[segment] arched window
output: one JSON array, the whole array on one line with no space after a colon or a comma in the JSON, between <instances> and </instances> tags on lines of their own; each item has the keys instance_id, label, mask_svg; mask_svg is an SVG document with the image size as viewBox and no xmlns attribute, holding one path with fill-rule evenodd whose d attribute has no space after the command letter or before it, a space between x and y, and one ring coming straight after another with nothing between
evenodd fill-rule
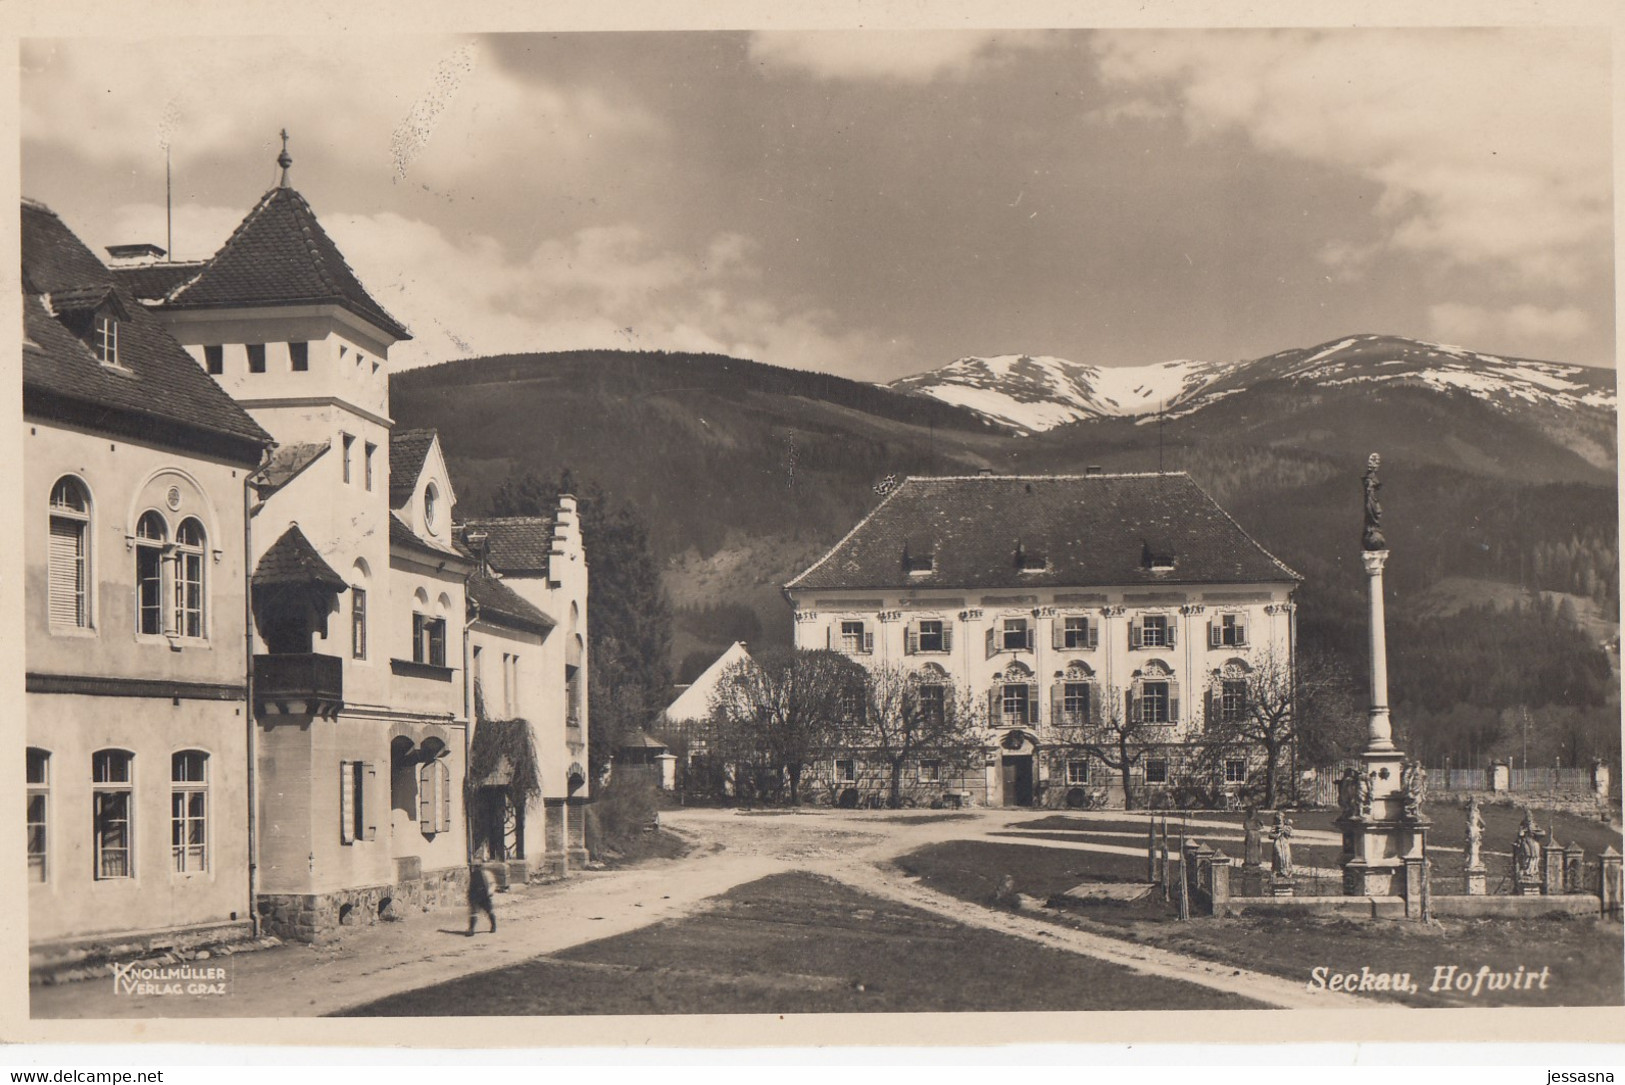
<instances>
[{"instance_id":1,"label":"arched window","mask_svg":"<svg viewBox=\"0 0 1625 1085\"><path fill-rule=\"evenodd\" d=\"M431 481L425 488L423 502L425 528L432 534L439 534L438 518L439 514L439 491L435 483Z\"/></svg>"},{"instance_id":2,"label":"arched window","mask_svg":"<svg viewBox=\"0 0 1625 1085\"><path fill-rule=\"evenodd\" d=\"M1073 661L1065 671L1058 674L1059 680L1052 688L1052 720L1055 726L1087 727L1093 725L1098 710L1094 673L1083 661Z\"/></svg>"},{"instance_id":3,"label":"arched window","mask_svg":"<svg viewBox=\"0 0 1625 1085\"><path fill-rule=\"evenodd\" d=\"M96 880L120 879L133 877L132 793L133 781L133 755L125 750L107 749L93 753L93 875Z\"/></svg>"},{"instance_id":4,"label":"arched window","mask_svg":"<svg viewBox=\"0 0 1625 1085\"><path fill-rule=\"evenodd\" d=\"M163 634L163 553L168 541L167 524L158 512L148 511L138 521L135 544L135 574L137 598L137 632L145 634Z\"/></svg>"},{"instance_id":5,"label":"arched window","mask_svg":"<svg viewBox=\"0 0 1625 1085\"><path fill-rule=\"evenodd\" d=\"M196 518L188 518L179 525L176 537L175 600L175 628L182 637L201 638L205 636L204 608L206 599L205 584L205 567L206 537L201 523Z\"/></svg>"},{"instance_id":6,"label":"arched window","mask_svg":"<svg viewBox=\"0 0 1625 1085\"><path fill-rule=\"evenodd\" d=\"M1173 724L1179 721L1179 684L1170 668L1160 660L1151 660L1141 670L1134 672L1134 683L1130 693L1130 719L1134 722L1155 725Z\"/></svg>"},{"instance_id":7,"label":"arched window","mask_svg":"<svg viewBox=\"0 0 1625 1085\"><path fill-rule=\"evenodd\" d=\"M50 753L42 749L27 748L26 756L27 811L26 815L28 876L30 882L47 882L48 874L49 761Z\"/></svg>"},{"instance_id":8,"label":"arched window","mask_svg":"<svg viewBox=\"0 0 1625 1085\"><path fill-rule=\"evenodd\" d=\"M48 574L48 610L50 625L58 627L85 628L90 626L90 571L89 567L90 505L83 485L76 478L64 477L56 482L50 496Z\"/></svg>"},{"instance_id":9,"label":"arched window","mask_svg":"<svg viewBox=\"0 0 1625 1085\"><path fill-rule=\"evenodd\" d=\"M173 870L178 873L197 873L207 870L207 822L208 754L197 750L183 750L172 755L172 854Z\"/></svg>"},{"instance_id":10,"label":"arched window","mask_svg":"<svg viewBox=\"0 0 1625 1085\"><path fill-rule=\"evenodd\" d=\"M353 660L365 660L367 656L367 589L368 568L364 560L358 559L355 563L352 573L352 583L350 591L351 607L351 651Z\"/></svg>"}]
</instances>

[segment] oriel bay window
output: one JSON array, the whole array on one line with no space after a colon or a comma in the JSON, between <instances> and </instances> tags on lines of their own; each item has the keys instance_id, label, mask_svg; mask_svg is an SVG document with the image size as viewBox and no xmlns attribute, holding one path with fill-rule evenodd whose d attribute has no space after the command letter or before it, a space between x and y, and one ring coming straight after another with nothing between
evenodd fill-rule
<instances>
[{"instance_id":1,"label":"oriel bay window","mask_svg":"<svg viewBox=\"0 0 1625 1085\"><path fill-rule=\"evenodd\" d=\"M172 758L172 856L173 870L178 873L198 873L207 870L207 777L208 755L200 751L188 750L175 753Z\"/></svg>"},{"instance_id":2,"label":"oriel bay window","mask_svg":"<svg viewBox=\"0 0 1625 1085\"><path fill-rule=\"evenodd\" d=\"M133 754L120 750L101 750L92 755L93 790L93 877L98 880L129 878L133 876L133 841L131 833L133 770Z\"/></svg>"},{"instance_id":3,"label":"oriel bay window","mask_svg":"<svg viewBox=\"0 0 1625 1085\"><path fill-rule=\"evenodd\" d=\"M441 667L445 667L446 619L415 613L413 617L413 662Z\"/></svg>"}]
</instances>

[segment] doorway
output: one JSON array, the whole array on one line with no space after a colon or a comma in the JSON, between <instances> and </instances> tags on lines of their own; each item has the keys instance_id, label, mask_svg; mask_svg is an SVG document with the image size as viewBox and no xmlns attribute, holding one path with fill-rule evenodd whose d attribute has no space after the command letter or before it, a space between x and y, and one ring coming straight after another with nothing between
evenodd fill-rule
<instances>
[{"instance_id":1,"label":"doorway","mask_svg":"<svg viewBox=\"0 0 1625 1085\"><path fill-rule=\"evenodd\" d=\"M1002 758L1002 800L1004 806L1030 806L1033 801L1033 756L1029 754L1016 756L1006 755Z\"/></svg>"}]
</instances>

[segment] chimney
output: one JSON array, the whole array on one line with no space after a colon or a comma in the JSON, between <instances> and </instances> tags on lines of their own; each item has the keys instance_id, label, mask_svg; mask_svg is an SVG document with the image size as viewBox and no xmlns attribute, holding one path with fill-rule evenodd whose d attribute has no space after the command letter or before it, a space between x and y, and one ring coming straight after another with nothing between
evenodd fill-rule
<instances>
[{"instance_id":1,"label":"chimney","mask_svg":"<svg viewBox=\"0 0 1625 1085\"><path fill-rule=\"evenodd\" d=\"M1088 465L1086 468L1086 476L1098 476L1103 473L1101 465Z\"/></svg>"}]
</instances>

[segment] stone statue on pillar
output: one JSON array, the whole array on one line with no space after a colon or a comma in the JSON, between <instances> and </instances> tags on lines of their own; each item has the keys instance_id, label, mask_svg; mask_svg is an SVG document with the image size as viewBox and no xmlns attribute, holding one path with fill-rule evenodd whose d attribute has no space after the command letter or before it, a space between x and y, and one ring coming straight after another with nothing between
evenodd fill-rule
<instances>
[{"instance_id":1,"label":"stone statue on pillar","mask_svg":"<svg viewBox=\"0 0 1625 1085\"><path fill-rule=\"evenodd\" d=\"M1284 811L1277 811L1270 834L1272 842L1272 872L1278 878L1290 878L1293 873L1291 841L1293 826L1287 819Z\"/></svg>"},{"instance_id":2,"label":"stone statue on pillar","mask_svg":"<svg viewBox=\"0 0 1625 1085\"><path fill-rule=\"evenodd\" d=\"M1528 882L1538 882L1540 874L1540 864L1542 848L1539 836L1540 832L1535 822L1532 811L1526 810L1525 817L1517 833L1513 848L1513 857L1517 881L1521 883Z\"/></svg>"},{"instance_id":3,"label":"stone statue on pillar","mask_svg":"<svg viewBox=\"0 0 1625 1085\"><path fill-rule=\"evenodd\" d=\"M1382 510L1377 496L1382 484L1377 477L1377 471L1381 460L1377 453L1373 453L1368 458L1367 469L1363 479L1365 515L1365 522L1363 536L1363 550L1368 551L1383 551L1387 549L1387 543L1380 529Z\"/></svg>"},{"instance_id":4,"label":"stone statue on pillar","mask_svg":"<svg viewBox=\"0 0 1625 1085\"><path fill-rule=\"evenodd\" d=\"M1358 770L1351 767L1346 769L1338 782L1338 800L1342 817L1346 819L1356 819L1362 812L1362 794L1364 790L1362 775Z\"/></svg>"},{"instance_id":5,"label":"stone statue on pillar","mask_svg":"<svg viewBox=\"0 0 1625 1085\"><path fill-rule=\"evenodd\" d=\"M1406 817L1414 819L1421 817L1421 808L1426 796L1427 772L1419 761L1406 761L1402 770L1403 809Z\"/></svg>"}]
</instances>

